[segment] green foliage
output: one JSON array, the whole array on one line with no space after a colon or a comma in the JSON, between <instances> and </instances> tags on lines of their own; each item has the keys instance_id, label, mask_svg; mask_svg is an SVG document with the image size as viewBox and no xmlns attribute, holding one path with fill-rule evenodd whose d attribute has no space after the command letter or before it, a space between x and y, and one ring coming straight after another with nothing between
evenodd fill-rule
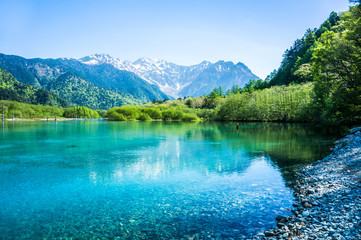
<instances>
[{"instance_id":1,"label":"green foliage","mask_svg":"<svg viewBox=\"0 0 361 240\"><path fill-rule=\"evenodd\" d=\"M300 65L294 73L293 71L294 78L295 76L295 82L299 83L300 82L309 82L313 81L312 71L312 67L309 63L305 63L305 64Z\"/></svg>"},{"instance_id":2,"label":"green foliage","mask_svg":"<svg viewBox=\"0 0 361 240\"><path fill-rule=\"evenodd\" d=\"M217 96L215 97L211 95L208 95L208 96L204 98L204 104L202 106L203 108L212 109L216 108L217 105L221 102L222 98L223 97Z\"/></svg>"},{"instance_id":3,"label":"green foliage","mask_svg":"<svg viewBox=\"0 0 361 240\"><path fill-rule=\"evenodd\" d=\"M309 64L311 63L311 59L318 41L322 34L329 31L338 31L338 25L340 21L340 17L334 12L332 12L329 17L318 29L316 28L312 30L308 29L302 38L296 40L291 48L286 50L283 56L284 57L281 64L280 68L267 79L268 85L263 88L278 85L287 85L291 83L302 83L314 80L310 74Z\"/></svg>"},{"instance_id":4,"label":"green foliage","mask_svg":"<svg viewBox=\"0 0 361 240\"><path fill-rule=\"evenodd\" d=\"M317 122L331 126L339 126L341 125L348 126L361 123L361 36L361 8L358 4L348 12L342 15L339 27L343 31L339 32L328 31L322 34L313 55L313 75L315 79L315 89L314 93L315 111L315 118Z\"/></svg>"},{"instance_id":5,"label":"green foliage","mask_svg":"<svg viewBox=\"0 0 361 240\"><path fill-rule=\"evenodd\" d=\"M225 94L221 86L217 87L219 88L214 88L208 96L208 98L213 100L214 99L221 97L224 97L225 95Z\"/></svg>"},{"instance_id":6,"label":"green foliage","mask_svg":"<svg viewBox=\"0 0 361 240\"><path fill-rule=\"evenodd\" d=\"M64 109L64 111L63 116L66 118L76 118L91 119L95 119L100 118L100 117L97 111L92 110L86 107L72 107L74 108L70 108Z\"/></svg>"},{"instance_id":7,"label":"green foliage","mask_svg":"<svg viewBox=\"0 0 361 240\"><path fill-rule=\"evenodd\" d=\"M162 119L162 115L161 111L157 108L140 108L140 111L144 114L145 114L151 118L152 119L156 119L154 120L161 119Z\"/></svg>"},{"instance_id":8,"label":"green foliage","mask_svg":"<svg viewBox=\"0 0 361 240\"><path fill-rule=\"evenodd\" d=\"M198 121L200 120L196 114L192 113L185 113L182 118L182 121Z\"/></svg>"},{"instance_id":9,"label":"green foliage","mask_svg":"<svg viewBox=\"0 0 361 240\"><path fill-rule=\"evenodd\" d=\"M107 115L108 119L114 121L136 120L145 121L157 120L172 121L199 121L200 119L194 111L196 111L188 108L184 105L178 105L177 107L166 104L159 105L157 106L145 106L147 105L141 106L125 106L114 108L108 110Z\"/></svg>"},{"instance_id":10,"label":"green foliage","mask_svg":"<svg viewBox=\"0 0 361 240\"><path fill-rule=\"evenodd\" d=\"M233 88L236 93L231 93L223 97L219 96L213 99L211 95L205 97L189 98L184 100L180 99L172 101L168 101L161 104L156 103L154 104L148 103L142 106L126 106L110 109L107 114L109 120L148 120L161 119L165 121L197 121L201 120L248 121L274 121L297 122L312 122L311 116L312 102L311 94L314 84L308 83L306 84L283 86L276 86L268 89L248 91L242 90L241 92L238 87ZM210 102L213 104L211 108L207 108Z\"/></svg>"},{"instance_id":11,"label":"green foliage","mask_svg":"<svg viewBox=\"0 0 361 240\"><path fill-rule=\"evenodd\" d=\"M138 107L126 105L126 106L119 107L113 108L109 110L107 115L110 121L111 120L118 120L112 118L113 116L112 114L109 115L109 113L115 112L118 114L113 115L115 116L118 118L120 117L121 119L125 118L125 120L138 120L142 113Z\"/></svg>"},{"instance_id":12,"label":"green foliage","mask_svg":"<svg viewBox=\"0 0 361 240\"><path fill-rule=\"evenodd\" d=\"M39 105L35 105L17 102L16 101L0 100L0 110L2 114L2 108L4 107L5 118L18 118L25 118L29 119L34 118L38 119L39 118L53 117L56 115L57 117L61 117L64 113L64 109L63 108L48 106Z\"/></svg>"},{"instance_id":13,"label":"green foliage","mask_svg":"<svg viewBox=\"0 0 361 240\"><path fill-rule=\"evenodd\" d=\"M106 118L107 111L105 110L96 110L96 111L100 117L101 118Z\"/></svg>"},{"instance_id":14,"label":"green foliage","mask_svg":"<svg viewBox=\"0 0 361 240\"><path fill-rule=\"evenodd\" d=\"M141 104L142 101L136 99L131 95L122 93L115 90L110 90L102 88L72 73L65 73L57 78L57 79L48 84L48 89L53 92L57 94L68 101L77 105L84 106L94 109L103 109L103 110L118 106L133 104Z\"/></svg>"},{"instance_id":15,"label":"green foliage","mask_svg":"<svg viewBox=\"0 0 361 240\"><path fill-rule=\"evenodd\" d=\"M141 113L138 118L138 120L143 121L150 121L153 119L146 113Z\"/></svg>"},{"instance_id":16,"label":"green foliage","mask_svg":"<svg viewBox=\"0 0 361 240\"><path fill-rule=\"evenodd\" d=\"M214 109L196 109L191 112L195 114L201 119L206 120L214 120Z\"/></svg>"},{"instance_id":17,"label":"green foliage","mask_svg":"<svg viewBox=\"0 0 361 240\"><path fill-rule=\"evenodd\" d=\"M160 110L156 108L152 107L149 108L137 106L131 106L127 105L127 106L118 107L114 108L108 110L107 115L108 119L111 120L116 121L135 120L139 120L144 121L161 119L162 118L162 114Z\"/></svg>"},{"instance_id":18,"label":"green foliage","mask_svg":"<svg viewBox=\"0 0 361 240\"><path fill-rule=\"evenodd\" d=\"M240 87L238 85L234 85L231 89L231 93L234 94L240 93Z\"/></svg>"},{"instance_id":19,"label":"green foliage","mask_svg":"<svg viewBox=\"0 0 361 240\"><path fill-rule=\"evenodd\" d=\"M259 90L251 92L246 92L239 94L233 94L228 97L217 107L215 115L217 120L224 120L259 121L275 121L298 122L310 122L309 113L310 109L312 84L301 84L303 85L280 86L276 86L269 89Z\"/></svg>"},{"instance_id":20,"label":"green foliage","mask_svg":"<svg viewBox=\"0 0 361 240\"><path fill-rule=\"evenodd\" d=\"M184 112L179 109L172 107L163 111L162 112L162 119L165 120L181 120L184 116L185 115Z\"/></svg>"},{"instance_id":21,"label":"green foliage","mask_svg":"<svg viewBox=\"0 0 361 240\"><path fill-rule=\"evenodd\" d=\"M252 92L256 90L266 88L267 86L267 82L260 79L256 80L252 79L254 80L250 80L247 84L246 83L243 89L239 89L239 92Z\"/></svg>"},{"instance_id":22,"label":"green foliage","mask_svg":"<svg viewBox=\"0 0 361 240\"><path fill-rule=\"evenodd\" d=\"M189 98L185 101L185 105L189 107L190 108L203 108L205 106L205 102L204 98L200 97L196 98ZM212 97L211 99L213 99Z\"/></svg>"},{"instance_id":23,"label":"green foliage","mask_svg":"<svg viewBox=\"0 0 361 240\"><path fill-rule=\"evenodd\" d=\"M119 113L114 109L109 109L111 110L108 110L107 114L108 120L115 121L125 121L127 120L125 116L124 115Z\"/></svg>"},{"instance_id":24,"label":"green foliage","mask_svg":"<svg viewBox=\"0 0 361 240\"><path fill-rule=\"evenodd\" d=\"M14 114L14 118L38 119L41 118L55 118L55 114L59 119L59 117L72 118L81 118L88 119L93 118L95 119L100 117L97 111L94 111L88 108L84 107L63 108L50 106L36 105L22 103L13 101L1 100L0 103L0 110L1 112L4 105L5 115L6 118L12 118Z\"/></svg>"},{"instance_id":25,"label":"green foliage","mask_svg":"<svg viewBox=\"0 0 361 240\"><path fill-rule=\"evenodd\" d=\"M37 89L27 84L22 83L18 81L8 72L4 70L0 69L0 100L8 100L26 103L33 104L37 104L54 106L63 107L67 107L70 105L66 101L60 98L56 95L46 90L42 89Z\"/></svg>"}]
</instances>

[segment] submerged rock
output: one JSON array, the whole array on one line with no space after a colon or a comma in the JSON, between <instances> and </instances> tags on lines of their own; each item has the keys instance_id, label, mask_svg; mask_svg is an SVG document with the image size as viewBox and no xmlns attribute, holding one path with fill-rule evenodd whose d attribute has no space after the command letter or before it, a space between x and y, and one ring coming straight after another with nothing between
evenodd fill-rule
<instances>
[{"instance_id":1,"label":"submerged rock","mask_svg":"<svg viewBox=\"0 0 361 240\"><path fill-rule=\"evenodd\" d=\"M261 238L270 239L357 239L361 239L361 155L361 127L350 130L350 134L335 142L335 147L329 156L310 165L306 166L297 173L296 185L294 187L295 197L299 202L293 205L297 210L292 211L296 216L290 217L288 221L284 221L284 217L280 216L276 218L278 230L274 231L266 231Z\"/></svg>"}]
</instances>

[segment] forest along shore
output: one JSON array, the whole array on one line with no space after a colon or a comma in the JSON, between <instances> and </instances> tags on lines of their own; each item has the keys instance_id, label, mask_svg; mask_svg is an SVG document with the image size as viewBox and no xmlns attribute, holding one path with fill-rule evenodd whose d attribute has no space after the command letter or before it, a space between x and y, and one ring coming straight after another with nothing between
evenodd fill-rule
<instances>
[{"instance_id":1,"label":"forest along shore","mask_svg":"<svg viewBox=\"0 0 361 240\"><path fill-rule=\"evenodd\" d=\"M297 175L296 183L294 188L296 201L294 215L286 217L280 216L276 218L277 224L277 228L259 234L258 237L266 239L361 239L361 127L351 129L349 135L335 142L335 147L332 153L327 157L303 168Z\"/></svg>"},{"instance_id":2,"label":"forest along shore","mask_svg":"<svg viewBox=\"0 0 361 240\"><path fill-rule=\"evenodd\" d=\"M15 121L19 122L36 121L55 121L55 118L53 117L51 118L47 118L49 119L43 118L36 118L32 119L28 118L8 118L3 121L10 122ZM92 120L92 119L74 118L56 118L56 121L64 121L81 120ZM101 119L97 119L95 120L99 120Z\"/></svg>"}]
</instances>

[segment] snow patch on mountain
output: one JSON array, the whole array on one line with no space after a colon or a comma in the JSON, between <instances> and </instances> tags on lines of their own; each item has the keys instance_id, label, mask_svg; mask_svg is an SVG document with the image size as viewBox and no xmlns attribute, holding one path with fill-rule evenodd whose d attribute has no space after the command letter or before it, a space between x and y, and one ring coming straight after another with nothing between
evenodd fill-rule
<instances>
[{"instance_id":1,"label":"snow patch on mountain","mask_svg":"<svg viewBox=\"0 0 361 240\"><path fill-rule=\"evenodd\" d=\"M236 84L242 87L251 79L259 79L242 63L235 64L231 62L220 61L213 63L206 61L196 65L186 66L179 65L162 60L151 58L141 58L133 62L128 61L124 61L118 58L114 58L106 54L95 54L78 60L86 64L92 65L101 64L109 64L121 70L129 71L134 73L149 83L156 85L165 93L175 98L185 96L199 96L211 91L213 88L221 86L225 90Z\"/></svg>"}]
</instances>

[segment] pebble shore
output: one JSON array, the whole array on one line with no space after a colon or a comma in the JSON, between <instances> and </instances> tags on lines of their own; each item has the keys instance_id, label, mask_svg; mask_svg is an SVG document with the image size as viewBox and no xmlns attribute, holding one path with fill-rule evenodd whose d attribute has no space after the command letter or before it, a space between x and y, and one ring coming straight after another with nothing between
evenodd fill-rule
<instances>
[{"instance_id":1,"label":"pebble shore","mask_svg":"<svg viewBox=\"0 0 361 240\"><path fill-rule=\"evenodd\" d=\"M329 239L334 240L353 239L361 239L361 128L353 128L347 136L335 142L335 147L332 153L327 157L303 168L298 172L294 189L296 202L294 205L293 215L288 217L280 216L276 217L277 227L268 231L262 232L255 238L268 239L268 240L279 239Z\"/></svg>"}]
</instances>

